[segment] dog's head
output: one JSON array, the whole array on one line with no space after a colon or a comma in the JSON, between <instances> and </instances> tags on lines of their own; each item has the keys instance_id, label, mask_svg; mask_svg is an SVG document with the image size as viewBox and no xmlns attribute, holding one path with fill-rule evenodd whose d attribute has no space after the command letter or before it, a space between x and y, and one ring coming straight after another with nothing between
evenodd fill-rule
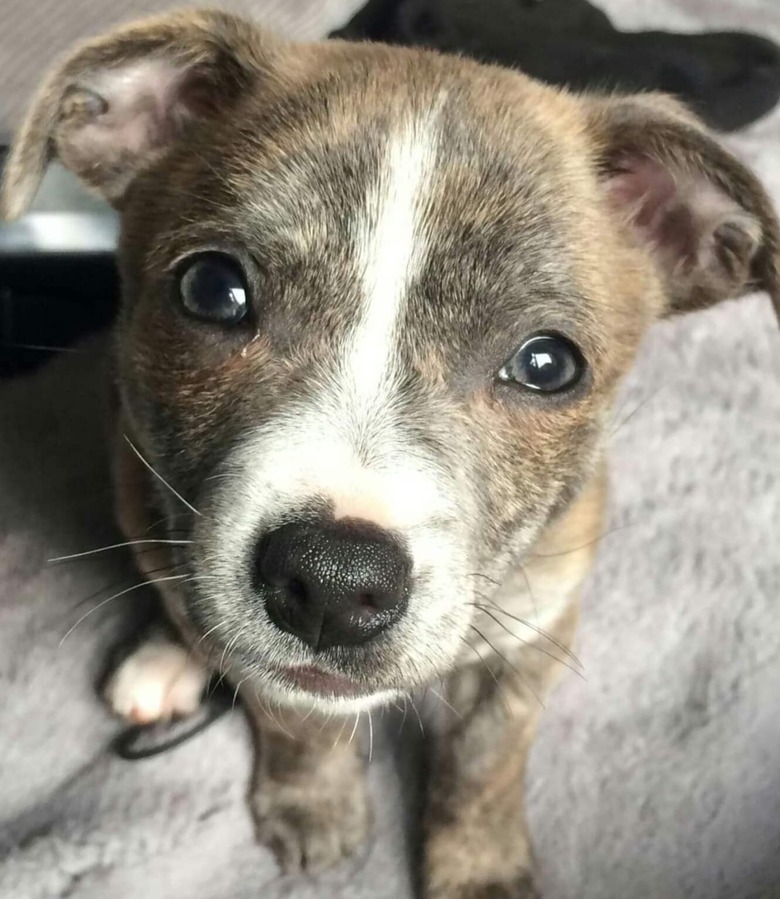
<instances>
[{"instance_id":1,"label":"dog's head","mask_svg":"<svg viewBox=\"0 0 780 899\"><path fill-rule=\"evenodd\" d=\"M757 180L674 102L661 97L577 97L534 83L520 74L431 53L363 44L290 45L226 14L193 11L133 25L82 47L47 79L11 152L2 201L6 215L18 215L29 203L49 159L56 157L121 210L123 301L117 353L124 413L140 449L159 476L160 507L191 541L179 557L188 576L182 589L190 624L288 700L306 689L363 704L445 673L460 652L472 615L476 576L500 581L586 485L600 456L611 401L647 327L656 319L765 287L778 299L778 223ZM190 513L162 483L163 479L198 511Z\"/></svg>"}]
</instances>

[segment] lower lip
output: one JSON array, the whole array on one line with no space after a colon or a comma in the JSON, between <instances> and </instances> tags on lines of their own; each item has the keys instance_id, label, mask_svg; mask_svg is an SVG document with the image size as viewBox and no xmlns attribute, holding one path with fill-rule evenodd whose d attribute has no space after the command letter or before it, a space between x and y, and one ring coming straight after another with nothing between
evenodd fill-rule
<instances>
[{"instance_id":1,"label":"lower lip","mask_svg":"<svg viewBox=\"0 0 780 899\"><path fill-rule=\"evenodd\" d=\"M313 666L294 667L283 669L284 676L297 687L307 692L323 696L353 697L363 695L366 691L354 681L344 677L331 674Z\"/></svg>"}]
</instances>

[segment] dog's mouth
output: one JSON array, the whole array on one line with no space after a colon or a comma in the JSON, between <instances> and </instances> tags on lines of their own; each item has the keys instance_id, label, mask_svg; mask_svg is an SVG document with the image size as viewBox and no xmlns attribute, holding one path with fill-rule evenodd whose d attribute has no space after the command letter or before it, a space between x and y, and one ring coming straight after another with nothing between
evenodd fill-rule
<instances>
[{"instance_id":1,"label":"dog's mouth","mask_svg":"<svg viewBox=\"0 0 780 899\"><path fill-rule=\"evenodd\" d=\"M323 697L337 697L352 698L369 695L370 691L359 683L343 675L333 674L313 665L282 668L281 675L288 685L308 693Z\"/></svg>"}]
</instances>

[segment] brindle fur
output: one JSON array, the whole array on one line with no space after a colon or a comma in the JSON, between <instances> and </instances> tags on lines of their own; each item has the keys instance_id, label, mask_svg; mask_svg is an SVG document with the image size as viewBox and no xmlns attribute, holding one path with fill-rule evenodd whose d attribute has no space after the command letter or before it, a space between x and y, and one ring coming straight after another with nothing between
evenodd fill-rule
<instances>
[{"instance_id":1,"label":"brindle fur","mask_svg":"<svg viewBox=\"0 0 780 899\"><path fill-rule=\"evenodd\" d=\"M531 850L522 812L523 771L544 696L561 672L577 619L576 597L593 558L603 515L605 427L611 402L648 326L656 319L763 287L780 310L778 255L780 229L766 194L752 174L716 144L693 117L667 98L576 97L535 83L520 74L426 51L341 43L289 45L236 18L213 12L185 12L127 27L80 49L47 78L9 157L0 208L8 218L20 214L32 198L49 159L56 156L120 209L123 300L116 345L120 406L115 465L119 520L128 538L148 537L162 517L162 535L192 534L195 521L129 449L126 434L164 477L197 506L207 501L224 454L249 427L311 391L312 373L326 372L359 307L348 222L364 204L363 185L376 177L382 139L411 115L436 107L440 140L429 210L431 242L424 272L412 286L400 326L407 435L434 454L461 493L472 579L462 588L471 623L460 657L442 675L451 713L432 740L423 885L427 899L484 899L533 895ZM326 867L354 849L370 826L363 763L345 728L312 712L269 708L224 634L238 634L249 618L240 608L217 614L192 587L176 588L161 584L166 607L204 670L220 661L241 689L258 737L257 777L251 796L260 835L289 870ZM694 247L685 265L662 272L653 249L638 241L627 211L615 204L604 184L635 154L645 154L680 178L704 179L744 212L739 224L716 233L705 266ZM258 297L254 329L220 333L183 317L169 298L177 259L205 246L229 249L243 259ZM542 328L573 334L590 364L587 380L567 399L538 402L490 379L526 334ZM146 107L110 110L99 91L117 69L141 59L172 66L181 101L169 118L112 145L93 126L122 127ZM190 570L186 551L135 551L141 571ZM373 649L359 658L407 690L418 685L400 661ZM522 628L523 646L507 634L516 618L541 625Z\"/></svg>"}]
</instances>

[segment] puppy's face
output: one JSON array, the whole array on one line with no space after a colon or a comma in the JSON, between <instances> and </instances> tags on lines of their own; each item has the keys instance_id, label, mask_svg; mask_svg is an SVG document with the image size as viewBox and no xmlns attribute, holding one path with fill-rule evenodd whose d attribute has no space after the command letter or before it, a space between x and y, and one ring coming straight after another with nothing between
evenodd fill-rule
<instances>
[{"instance_id":1,"label":"puppy's face","mask_svg":"<svg viewBox=\"0 0 780 899\"><path fill-rule=\"evenodd\" d=\"M468 640L479 578L501 582L588 481L601 451L610 402L648 324L669 309L705 305L759 282L773 287L776 222L756 182L675 107L662 101L584 101L541 87L514 73L429 54L340 44L283 46L234 19L204 14L139 25L80 51L52 81L40 102L49 112L22 132L28 151L44 129L63 160L122 208L121 265L125 291L118 346L121 392L133 438L160 477L159 503L175 537L190 540L181 554L183 609L195 630L276 697L288 701L315 693L326 701L360 708L449 671ZM5 202L30 191L29 167L17 149ZM705 174L714 159L723 175L714 181Z\"/></svg>"}]
</instances>

